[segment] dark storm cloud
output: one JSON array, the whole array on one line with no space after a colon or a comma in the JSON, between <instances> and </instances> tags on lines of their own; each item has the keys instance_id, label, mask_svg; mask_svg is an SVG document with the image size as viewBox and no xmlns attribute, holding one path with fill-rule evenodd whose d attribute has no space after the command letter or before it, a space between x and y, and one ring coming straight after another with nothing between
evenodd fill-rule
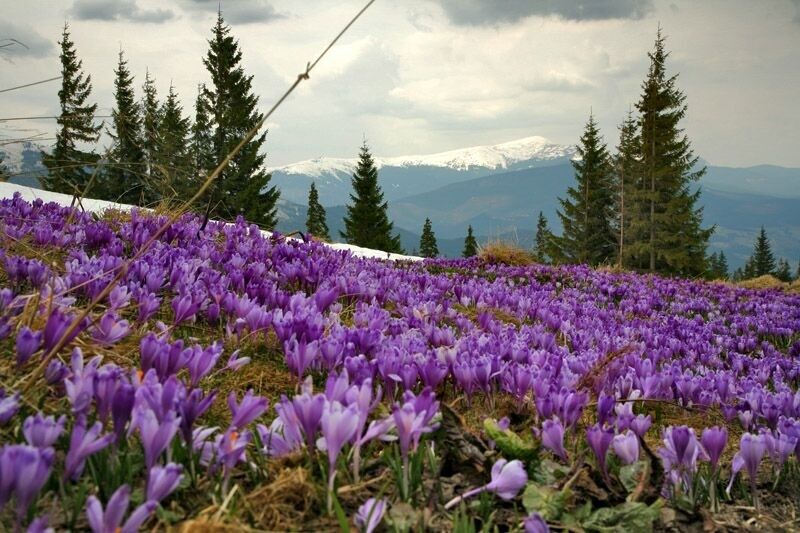
<instances>
[{"instance_id":1,"label":"dark storm cloud","mask_svg":"<svg viewBox=\"0 0 800 533\"><path fill-rule=\"evenodd\" d=\"M71 13L79 20L126 21L149 23L162 23L174 18L174 13L167 9L142 9L137 5L135 0L75 0Z\"/></svg>"},{"instance_id":2,"label":"dark storm cloud","mask_svg":"<svg viewBox=\"0 0 800 533\"><path fill-rule=\"evenodd\" d=\"M27 57L44 57L51 53L54 49L54 43L38 34L34 29L29 26L22 24L15 24L3 19L0 23L0 58L5 58L9 59Z\"/></svg>"},{"instance_id":3,"label":"dark storm cloud","mask_svg":"<svg viewBox=\"0 0 800 533\"><path fill-rule=\"evenodd\" d=\"M226 22L237 25L256 23L262 23L285 18L286 14L277 11L268 0L230 0L226 1L214 0L188 0L185 4L191 9L202 11L215 12L220 8Z\"/></svg>"},{"instance_id":4,"label":"dark storm cloud","mask_svg":"<svg viewBox=\"0 0 800 533\"><path fill-rule=\"evenodd\" d=\"M575 21L618 19L640 19L653 9L653 0L439 0L448 17L454 24L474 26L510 23L532 16L554 17Z\"/></svg>"}]
</instances>

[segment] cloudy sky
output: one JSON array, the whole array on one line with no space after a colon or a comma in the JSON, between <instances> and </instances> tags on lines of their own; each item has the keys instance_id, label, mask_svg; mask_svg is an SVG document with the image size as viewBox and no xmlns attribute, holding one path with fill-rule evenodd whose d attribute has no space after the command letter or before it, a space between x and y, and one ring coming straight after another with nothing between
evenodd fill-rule
<instances>
[{"instance_id":1,"label":"cloudy sky","mask_svg":"<svg viewBox=\"0 0 800 533\"><path fill-rule=\"evenodd\" d=\"M354 157L364 134L379 156L434 152L474 145L494 144L536 134L560 143L575 144L591 108L597 117L611 145L616 142L617 125L638 97L659 21L668 37L669 72L679 73L678 86L686 92L689 109L684 125L699 155L715 164L739 166L767 163L800 167L800 0L443 0L378 0L271 121L266 147L270 166L321 156ZM0 89L59 75L57 40L66 19L85 69L91 74L101 114L109 114L113 101L113 72L120 47L124 49L138 86L149 69L163 95L172 82L188 108L192 108L198 83L208 79L201 61L216 14L217 0L31 0L4 3L0 39L14 38L28 45L0 47ZM264 109L270 105L361 6L364 0L222 0L222 10L242 48L246 70L255 76L254 86ZM54 115L58 113L57 82L0 94L0 117ZM53 121L0 122L0 137L53 133Z\"/></svg>"}]
</instances>

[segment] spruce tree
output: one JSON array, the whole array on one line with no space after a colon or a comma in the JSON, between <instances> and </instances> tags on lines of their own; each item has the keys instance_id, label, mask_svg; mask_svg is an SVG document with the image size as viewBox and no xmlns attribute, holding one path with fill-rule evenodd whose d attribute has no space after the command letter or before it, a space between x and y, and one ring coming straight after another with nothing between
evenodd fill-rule
<instances>
[{"instance_id":1,"label":"spruce tree","mask_svg":"<svg viewBox=\"0 0 800 533\"><path fill-rule=\"evenodd\" d=\"M419 252L422 257L429 258L433 258L438 256L439 252L437 243L430 219L426 218L424 223L420 240L420 245Z\"/></svg>"},{"instance_id":2,"label":"spruce tree","mask_svg":"<svg viewBox=\"0 0 800 533\"><path fill-rule=\"evenodd\" d=\"M158 113L160 118L156 137L155 150L152 156L151 167L152 176L162 198L172 198L185 199L194 193L192 175L193 171L192 156L189 139L191 125L188 117L184 116L182 107L172 85L170 86L167 98Z\"/></svg>"},{"instance_id":3,"label":"spruce tree","mask_svg":"<svg viewBox=\"0 0 800 533\"><path fill-rule=\"evenodd\" d=\"M145 165L144 172L146 177L145 181L147 185L143 191L147 202L158 201L157 194L163 191L163 186L157 182L163 178L155 167L158 163L160 123L162 119L162 110L159 103L154 79L150 75L146 70L146 76L142 87L143 95L141 106L142 112L142 125L143 153Z\"/></svg>"},{"instance_id":4,"label":"spruce tree","mask_svg":"<svg viewBox=\"0 0 800 533\"><path fill-rule=\"evenodd\" d=\"M316 237L326 241L330 241L329 229L326 222L326 213L324 208L319 201L318 191L313 180L309 188L306 228L307 232Z\"/></svg>"},{"instance_id":5,"label":"spruce tree","mask_svg":"<svg viewBox=\"0 0 800 533\"><path fill-rule=\"evenodd\" d=\"M614 204L615 220L614 224L617 234L617 262L619 267L625 267L626 241L630 236L626 235L630 222L631 203L629 197L636 184L641 172L639 161L640 148L637 124L630 110L619 128L620 138L616 154L613 159L614 171Z\"/></svg>"},{"instance_id":6,"label":"spruce tree","mask_svg":"<svg viewBox=\"0 0 800 533\"><path fill-rule=\"evenodd\" d=\"M466 258L472 257L478 254L478 247L477 242L473 234L473 230L471 225L469 225L467 235L464 244L464 248L462 252L462 256Z\"/></svg>"},{"instance_id":7,"label":"spruce tree","mask_svg":"<svg viewBox=\"0 0 800 533\"><path fill-rule=\"evenodd\" d=\"M548 263L550 260L553 235L548 225L548 222L542 211L539 212L537 223L534 247L534 252L538 261L542 263Z\"/></svg>"},{"instance_id":8,"label":"spruce tree","mask_svg":"<svg viewBox=\"0 0 800 533\"><path fill-rule=\"evenodd\" d=\"M679 124L686 114L685 96L676 86L677 75L668 77L665 63L669 54L665 51L664 39L659 28L653 52L649 53L650 63L648 75L642 86L642 95L636 106L640 114L639 122L642 174L631 200L634 205L629 232L631 238L626 247L631 258L631 266L655 272L688 276L700 275L705 269L705 248L714 228L702 229L702 207L695 207L700 194L699 189L693 190L693 185L705 172L705 168L694 170L699 159L694 155L689 141Z\"/></svg>"},{"instance_id":9,"label":"spruce tree","mask_svg":"<svg viewBox=\"0 0 800 533\"><path fill-rule=\"evenodd\" d=\"M724 252L720 251L721 252L714 252L707 258L707 270L706 279L728 279L728 264Z\"/></svg>"},{"instance_id":10,"label":"spruce tree","mask_svg":"<svg viewBox=\"0 0 800 533\"><path fill-rule=\"evenodd\" d=\"M593 116L591 114L577 148L579 159L572 162L575 171L576 187L568 187L566 200L559 198L561 208L558 212L563 228L563 235L555 240L558 257L565 262L595 265L608 262L616 255L616 236L613 226L613 171L608 152Z\"/></svg>"},{"instance_id":11,"label":"spruce tree","mask_svg":"<svg viewBox=\"0 0 800 533\"><path fill-rule=\"evenodd\" d=\"M107 168L104 174L101 190L105 199L133 205L145 205L143 195L145 184L145 161L143 152L140 110L135 98L133 86L133 77L128 68L122 50L120 50L117 68L115 70L115 107L112 111L112 119L113 131L108 132L113 141Z\"/></svg>"},{"instance_id":12,"label":"spruce tree","mask_svg":"<svg viewBox=\"0 0 800 533\"><path fill-rule=\"evenodd\" d=\"M258 98L252 91L252 76L246 75L241 65L242 53L236 40L230 35L230 27L225 24L220 11L212 34L207 55L203 61L211 77L211 85L205 87L204 96L207 101L210 119L213 126L212 138L214 159L212 167L218 165L264 116L258 111ZM260 152L266 136L265 132L256 136L243 147L217 179L211 193L211 215L218 218L231 218L241 215L249 221L271 230L276 224L276 205L280 194L274 186L267 188L271 177L263 168L265 155Z\"/></svg>"},{"instance_id":13,"label":"spruce tree","mask_svg":"<svg viewBox=\"0 0 800 533\"><path fill-rule=\"evenodd\" d=\"M192 170L191 175L186 183L186 190L182 192L182 200L187 200L192 197L202 183L213 170L215 157L214 156L213 128L209 114L209 104L205 97L205 85L199 84L195 107L195 119L192 125L190 149L192 162ZM205 200L208 201L209 195L207 194Z\"/></svg>"},{"instance_id":14,"label":"spruce tree","mask_svg":"<svg viewBox=\"0 0 800 533\"><path fill-rule=\"evenodd\" d=\"M60 57L61 65L62 85L59 92L60 114L58 119L55 146L51 154L43 153L43 162L48 170L48 175L41 180L46 190L71 194L82 194L87 186L93 171L92 167L100 158L92 151L86 152L81 149L81 145L97 143L103 124L94 126L94 120L97 104L87 104L91 91L91 76L82 73L82 61L78 59L74 44L70 39L69 26L65 24L60 43L61 49Z\"/></svg>"},{"instance_id":15,"label":"spruce tree","mask_svg":"<svg viewBox=\"0 0 800 533\"><path fill-rule=\"evenodd\" d=\"M775 277L781 281L785 282L789 282L792 280L792 276L790 266L788 262L783 258L778 260L776 268L774 273Z\"/></svg>"},{"instance_id":16,"label":"spruce tree","mask_svg":"<svg viewBox=\"0 0 800 533\"><path fill-rule=\"evenodd\" d=\"M339 233L348 243L363 247L397 253L403 253L399 235L393 235L393 223L387 218L388 202L384 201L384 196L378 182L378 172L365 140L361 148L359 160L356 170L351 180L353 191L350 196L351 202L347 207L347 211L344 219L345 231Z\"/></svg>"},{"instance_id":17,"label":"spruce tree","mask_svg":"<svg viewBox=\"0 0 800 533\"><path fill-rule=\"evenodd\" d=\"M773 273L776 269L776 264L774 256L771 250L771 245L763 226L762 226L758 237L754 245L754 251L749 261L751 267L750 272L745 272L752 277L757 277Z\"/></svg>"}]
</instances>

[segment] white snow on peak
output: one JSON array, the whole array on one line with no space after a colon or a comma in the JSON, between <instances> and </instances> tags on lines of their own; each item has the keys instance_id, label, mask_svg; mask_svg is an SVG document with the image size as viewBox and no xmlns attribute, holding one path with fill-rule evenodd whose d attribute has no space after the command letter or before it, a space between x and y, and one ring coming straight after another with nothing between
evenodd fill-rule
<instances>
[{"instance_id":1,"label":"white snow on peak","mask_svg":"<svg viewBox=\"0 0 800 533\"><path fill-rule=\"evenodd\" d=\"M490 169L505 169L517 163L532 160L550 160L574 155L574 147L555 144L541 136L533 136L491 146L479 146L453 150L434 154L375 158L376 167L414 167L423 166L447 168L463 171L475 168ZM333 175L337 177L351 174L355 169L358 158L331 158L323 157L270 169L291 175L304 175L314 177L320 177L324 175Z\"/></svg>"}]
</instances>

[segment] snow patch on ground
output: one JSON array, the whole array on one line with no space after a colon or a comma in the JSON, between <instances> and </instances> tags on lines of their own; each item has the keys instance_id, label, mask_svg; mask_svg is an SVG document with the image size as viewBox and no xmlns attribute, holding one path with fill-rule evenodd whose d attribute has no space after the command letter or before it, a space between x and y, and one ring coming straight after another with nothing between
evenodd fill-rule
<instances>
[{"instance_id":1,"label":"snow patch on ground","mask_svg":"<svg viewBox=\"0 0 800 533\"><path fill-rule=\"evenodd\" d=\"M63 206L77 206L77 201L73 205L73 196L57 193L20 185L0 182L0 198L12 198L18 191L24 200L29 201L40 199L46 203L53 202ZM328 244L331 248L350 252L355 257L378 259L420 261L420 257L389 253L341 243ZM99 213L109 209L128 210L133 207L129 205L95 199L81 198L80 204L86 212ZM270 236L272 232L262 231L265 236Z\"/></svg>"}]
</instances>

